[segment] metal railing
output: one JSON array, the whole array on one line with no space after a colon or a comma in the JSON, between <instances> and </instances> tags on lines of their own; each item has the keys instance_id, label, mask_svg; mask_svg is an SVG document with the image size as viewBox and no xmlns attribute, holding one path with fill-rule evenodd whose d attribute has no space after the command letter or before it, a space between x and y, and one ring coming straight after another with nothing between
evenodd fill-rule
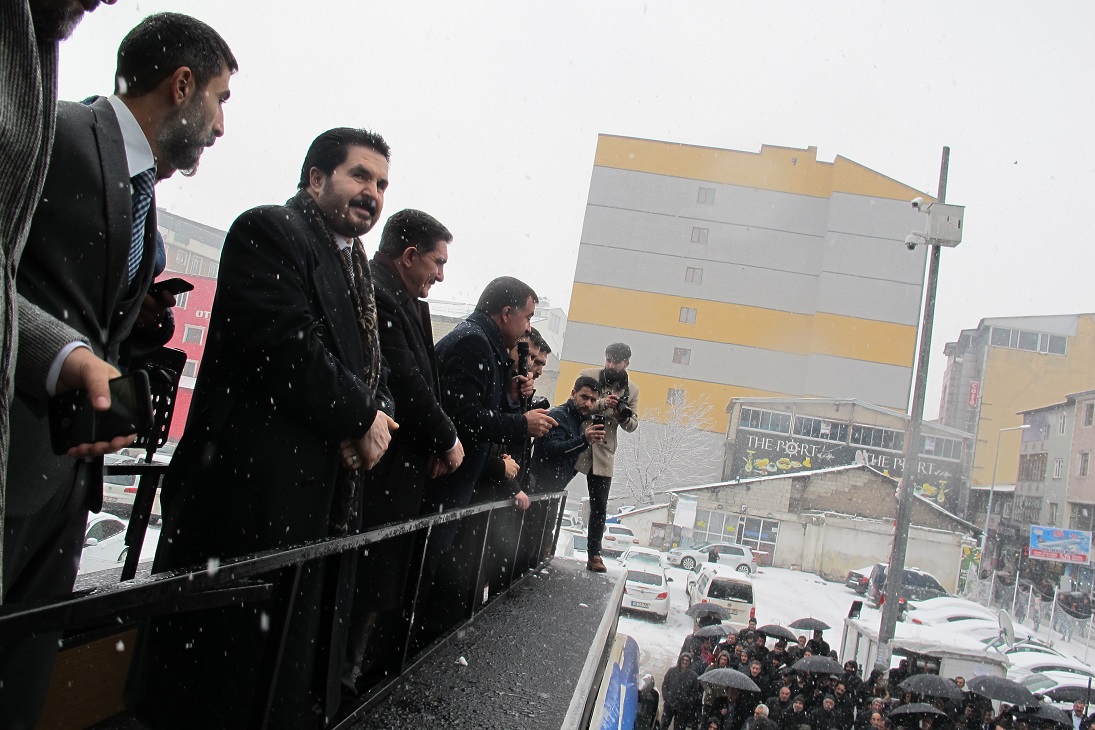
<instances>
[{"instance_id":1,"label":"metal railing","mask_svg":"<svg viewBox=\"0 0 1095 730\"><path fill-rule=\"evenodd\" d=\"M122 630L145 618L277 598L278 615L270 615L270 636L277 637L273 657L280 657L287 637L288 619L300 575L307 564L322 560L347 560L368 546L410 533L420 533L410 561L414 590L407 590L410 622L401 621L397 629L404 632L397 674L372 688L348 710L345 705L328 727L343 728L382 699L416 665L482 609L487 601L505 590L527 572L540 566L553 555L565 504L565 491L530 496L531 508L521 513L516 537L502 532L516 524L514 501L510 499L476 504L468 507L383 526L363 532L224 560L218 563L143 577L132 577L144 532L133 536L125 569L120 583L76 593L66 598L36 605L5 605L0 608L0 645L31 634L61 630L67 635L102 635L104 629ZM412 649L411 639L418 625L426 553L432 531L439 525L457 522L467 525L477 520L482 523L483 537L472 541L476 552L467 556L469 565L477 567L467 572L461 591L468 599L462 611L418 650ZM278 659L263 664L252 727L265 728L271 701L277 691ZM164 467L143 464L110 468L113 473L136 473L157 481ZM484 576L488 552L509 568L503 575Z\"/></svg>"}]
</instances>

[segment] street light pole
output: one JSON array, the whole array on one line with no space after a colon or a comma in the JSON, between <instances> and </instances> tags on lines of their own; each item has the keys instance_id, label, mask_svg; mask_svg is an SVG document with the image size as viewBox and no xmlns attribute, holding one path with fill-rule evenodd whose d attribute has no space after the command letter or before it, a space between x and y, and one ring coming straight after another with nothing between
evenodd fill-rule
<instances>
[{"instance_id":1,"label":"street light pole","mask_svg":"<svg viewBox=\"0 0 1095 730\"><path fill-rule=\"evenodd\" d=\"M926 241L930 252L926 295L917 361L913 400L905 446L905 460L898 492L898 504L892 548L887 571L875 667L883 671L889 670L892 651L891 643L895 635L900 609L900 600L908 540L914 502L914 490L919 468L919 456L924 406L926 395L929 356L931 344L939 269L940 245ZM939 203L945 203L950 147L943 147L937 199Z\"/></svg>"},{"instance_id":2,"label":"street light pole","mask_svg":"<svg viewBox=\"0 0 1095 730\"><path fill-rule=\"evenodd\" d=\"M996 456L994 463L994 469L988 498L985 523L981 540L981 558L983 561L987 542L987 536L990 522L991 510L996 482L1000 448L1002 433L1006 431L1024 430L1030 428L1030 424L1024 424L1024 425L999 429Z\"/></svg>"}]
</instances>

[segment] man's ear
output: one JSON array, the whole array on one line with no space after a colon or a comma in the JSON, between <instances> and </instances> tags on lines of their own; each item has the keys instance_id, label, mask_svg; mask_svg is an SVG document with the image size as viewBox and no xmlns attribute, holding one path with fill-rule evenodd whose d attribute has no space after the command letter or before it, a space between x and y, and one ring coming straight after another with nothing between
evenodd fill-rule
<instances>
[{"instance_id":1,"label":"man's ear","mask_svg":"<svg viewBox=\"0 0 1095 730\"><path fill-rule=\"evenodd\" d=\"M413 266L414 262L418 255L417 247L409 246L403 250L400 260L405 266L409 267Z\"/></svg>"},{"instance_id":2,"label":"man's ear","mask_svg":"<svg viewBox=\"0 0 1095 730\"><path fill-rule=\"evenodd\" d=\"M192 70L186 66L180 66L167 80L169 85L170 99L173 105L181 105L197 93L197 84Z\"/></svg>"}]
</instances>

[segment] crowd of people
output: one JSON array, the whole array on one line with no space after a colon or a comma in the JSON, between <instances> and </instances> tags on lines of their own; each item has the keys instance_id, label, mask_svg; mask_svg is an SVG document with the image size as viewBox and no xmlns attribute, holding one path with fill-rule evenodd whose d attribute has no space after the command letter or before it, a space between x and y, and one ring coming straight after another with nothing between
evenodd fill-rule
<instances>
[{"instance_id":1,"label":"crowd of people","mask_svg":"<svg viewBox=\"0 0 1095 730\"><path fill-rule=\"evenodd\" d=\"M815 631L811 640L800 634L796 642L768 637L751 618L747 628L719 639L693 634L686 637L675 665L666 671L662 683L662 709L660 730L695 728L702 730L854 730L905 728L941 730L1031 730L1059 725L1032 716L1028 708L1000 704L996 709L988 698L970 691L961 675L950 679L961 693L962 700L936 698L905 691L899 686L915 672L905 659L887 673L873 669L865 681L857 661L844 661L842 673L802 672L792 668L798 660L811 656L837 657L824 640L822 631ZM758 691L730 688L703 678L708 672L730 668L748 676ZM1088 715L1086 704L1078 700L1068 714L1075 730L1089 730L1095 722L1095 713ZM932 710L907 714L897 709L910 706L925 702Z\"/></svg>"},{"instance_id":2,"label":"crowd of people","mask_svg":"<svg viewBox=\"0 0 1095 730\"><path fill-rule=\"evenodd\" d=\"M618 430L637 429L639 390L627 377L632 350L623 342L607 345L605 367L583 370L567 402L554 408L534 391L551 347L531 326L538 298L529 284L505 275L486 285L471 315L435 345L426 295L443 279L453 234L429 213L407 208L390 216L370 257L362 240L379 222L389 181L390 148L379 133L351 126L319 133L305 152L296 191L285 201L243 211L230 227L220 257L217 289L186 427L161 487L163 525L152 572L182 570L502 498L511 498L515 514L530 508L529 493L560 490L580 471L588 476L591 501L588 570L605 572L600 550ZM111 409L110 382L170 342L174 330L172 289L152 286L165 267L164 245L156 226L155 185L179 171L192 176L203 153L225 133L224 107L238 62L220 33L196 18L172 12L149 15L127 34L119 47L114 93L71 103L56 101L57 49L96 0L15 0L0 7L0 245L4 258L0 503L3 508L2 602L27 605L68 597L74 585L88 514L102 505L102 456L131 444L135 434L88 435L56 454L46 403L59 394L83 389L94 410ZM394 645L410 635L422 647L462 615L478 526L451 521L436 525L424 544L416 533L393 537L338 563L310 561L295 575L270 576L274 599L155 616L140 626L124 698L135 716L150 729L258 725L259 713L277 728L313 728L332 719L343 697L356 695L393 669ZM5 728L32 728L44 702L60 633L43 632L0 646L0 698ZM408 623L411 563L423 565L414 628ZM489 573L504 573L513 553L497 550L483 559ZM266 700L259 692L270 672L277 688ZM270 624L284 615L284 639Z\"/></svg>"}]
</instances>

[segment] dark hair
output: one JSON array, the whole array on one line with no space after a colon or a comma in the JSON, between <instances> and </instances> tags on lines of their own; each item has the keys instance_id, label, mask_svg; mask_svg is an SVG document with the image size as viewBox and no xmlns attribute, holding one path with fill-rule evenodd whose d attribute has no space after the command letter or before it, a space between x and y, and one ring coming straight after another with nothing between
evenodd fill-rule
<instances>
[{"instance_id":1,"label":"dark hair","mask_svg":"<svg viewBox=\"0 0 1095 730\"><path fill-rule=\"evenodd\" d=\"M625 343L619 342L608 345L605 351L606 358L616 361L629 360L632 354L631 348Z\"/></svg>"},{"instance_id":2,"label":"dark hair","mask_svg":"<svg viewBox=\"0 0 1095 730\"><path fill-rule=\"evenodd\" d=\"M315 138L309 148L302 166L298 189L303 189L308 186L311 168L317 168L329 177L338 166L347 160L349 146L359 146L369 148L381 155L390 162L390 147L379 134L365 129L341 127L327 130Z\"/></svg>"},{"instance_id":3,"label":"dark hair","mask_svg":"<svg viewBox=\"0 0 1095 730\"><path fill-rule=\"evenodd\" d=\"M547 342L535 328L530 328L529 342L539 350L545 356L552 352L551 348Z\"/></svg>"},{"instance_id":4,"label":"dark hair","mask_svg":"<svg viewBox=\"0 0 1095 730\"><path fill-rule=\"evenodd\" d=\"M209 25L192 17L180 13L163 12L147 16L123 38L118 50L115 89L119 95L138 97L149 93L181 67L188 67L193 73L198 89L204 89L210 80L227 70L231 73L238 71L237 61L224 39Z\"/></svg>"},{"instance_id":5,"label":"dark hair","mask_svg":"<svg viewBox=\"0 0 1095 730\"><path fill-rule=\"evenodd\" d=\"M576 392L584 388L589 388L595 393L600 394L600 384L598 379L588 376L580 376L575 381L573 389Z\"/></svg>"},{"instance_id":6,"label":"dark hair","mask_svg":"<svg viewBox=\"0 0 1095 730\"><path fill-rule=\"evenodd\" d=\"M518 309L523 308L530 298L534 303L538 303L538 298L532 287L513 277L504 276L495 279L489 283L482 293L475 310L490 315L501 313L507 307L512 307Z\"/></svg>"},{"instance_id":7,"label":"dark hair","mask_svg":"<svg viewBox=\"0 0 1095 730\"><path fill-rule=\"evenodd\" d=\"M413 209L406 209L397 212L389 218L384 227L378 249L380 253L393 258L399 258L406 249L413 247L422 255L434 250L440 241L451 242L453 237L450 231L434 217L424 212Z\"/></svg>"}]
</instances>

